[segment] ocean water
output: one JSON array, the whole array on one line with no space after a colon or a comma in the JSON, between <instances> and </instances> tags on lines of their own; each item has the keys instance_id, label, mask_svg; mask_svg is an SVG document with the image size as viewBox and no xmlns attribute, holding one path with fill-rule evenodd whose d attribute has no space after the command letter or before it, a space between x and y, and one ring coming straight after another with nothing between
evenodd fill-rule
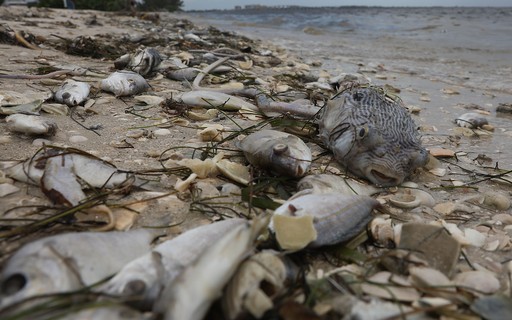
<instances>
[{"instance_id":1,"label":"ocean water","mask_svg":"<svg viewBox=\"0 0 512 320\"><path fill-rule=\"evenodd\" d=\"M379 85L389 84L401 90L400 95L406 105L420 106L421 112L414 120L423 128L424 142L427 147L443 146L465 152L472 158L484 153L502 166L512 169L512 115L495 112L500 103L512 103L512 8L482 8L440 7L418 8L356 7L338 7L334 8L270 8L258 10L238 10L187 12L187 16L195 23L201 25L212 25L221 29L234 31L281 46L305 62L321 62L321 69L334 76L343 72L363 72ZM470 105L477 105L496 129L491 136L476 138L462 137L454 144L454 120L463 113L472 111L465 108ZM444 93L446 88L454 89L459 93L449 95ZM370 70L376 69L382 78ZM425 95L430 100L424 102Z\"/></svg>"}]
</instances>

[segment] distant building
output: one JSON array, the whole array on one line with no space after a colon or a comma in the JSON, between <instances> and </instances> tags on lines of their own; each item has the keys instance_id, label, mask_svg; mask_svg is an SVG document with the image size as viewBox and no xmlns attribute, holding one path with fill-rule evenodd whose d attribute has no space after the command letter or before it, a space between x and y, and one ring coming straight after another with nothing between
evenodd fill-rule
<instances>
[{"instance_id":1,"label":"distant building","mask_svg":"<svg viewBox=\"0 0 512 320\"><path fill-rule=\"evenodd\" d=\"M242 8L242 6L238 5L233 8L236 10L241 10Z\"/></svg>"}]
</instances>

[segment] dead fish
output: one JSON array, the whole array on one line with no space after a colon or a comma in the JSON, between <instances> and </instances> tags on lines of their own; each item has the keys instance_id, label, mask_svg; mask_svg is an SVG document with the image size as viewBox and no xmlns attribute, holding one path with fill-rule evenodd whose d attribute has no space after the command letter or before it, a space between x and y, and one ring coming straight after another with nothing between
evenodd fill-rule
<instances>
[{"instance_id":1,"label":"dead fish","mask_svg":"<svg viewBox=\"0 0 512 320\"><path fill-rule=\"evenodd\" d=\"M199 106L210 109L211 108L218 108L222 110L230 111L247 110L256 112L258 111L258 107L240 98L220 92L204 90L195 90L191 91L185 92L172 98L176 101L191 106Z\"/></svg>"},{"instance_id":2,"label":"dead fish","mask_svg":"<svg viewBox=\"0 0 512 320\"><path fill-rule=\"evenodd\" d=\"M88 83L76 81L69 79L64 82L59 89L55 92L54 97L55 100L60 103L63 103L71 107L79 105L83 103L87 98L89 94L90 90L90 86Z\"/></svg>"},{"instance_id":3,"label":"dead fish","mask_svg":"<svg viewBox=\"0 0 512 320\"><path fill-rule=\"evenodd\" d=\"M6 121L8 125L8 129L12 131L17 132L23 133L31 135L37 135L54 136L58 128L56 123L52 120L41 116L30 115L20 114L14 114L6 117Z\"/></svg>"},{"instance_id":4,"label":"dead fish","mask_svg":"<svg viewBox=\"0 0 512 320\"><path fill-rule=\"evenodd\" d=\"M128 54L124 55L117 59L114 63L115 68L119 70L126 69L133 71L143 76L150 74L156 71L162 61L162 58L158 51L153 48L146 48L142 50L139 50L133 54Z\"/></svg>"},{"instance_id":5,"label":"dead fish","mask_svg":"<svg viewBox=\"0 0 512 320\"><path fill-rule=\"evenodd\" d=\"M480 114L478 113L465 113L457 118L456 120L455 118L455 123L460 127L466 127L472 129L480 128L485 125L488 125L488 120Z\"/></svg>"},{"instance_id":6,"label":"dead fish","mask_svg":"<svg viewBox=\"0 0 512 320\"><path fill-rule=\"evenodd\" d=\"M12 255L6 263L0 275L0 306L5 306L36 295L63 292L74 290L93 284L117 272L127 263L149 251L151 242L154 237L154 231L141 229L127 232L82 232L63 234L44 238L27 244Z\"/></svg>"},{"instance_id":7,"label":"dead fish","mask_svg":"<svg viewBox=\"0 0 512 320\"><path fill-rule=\"evenodd\" d=\"M128 96L140 93L145 91L151 87L142 76L135 72L129 71L116 71L107 78L102 80L100 84L100 88L105 91L113 93L118 97L121 96Z\"/></svg>"},{"instance_id":8,"label":"dead fish","mask_svg":"<svg viewBox=\"0 0 512 320\"><path fill-rule=\"evenodd\" d=\"M299 138L293 135L279 131L273 130L260 130L248 136L237 145L244 153L248 161L253 165L260 168L267 169L277 174L281 174L293 177L301 177L307 172L312 161L312 156L309 147Z\"/></svg>"},{"instance_id":9,"label":"dead fish","mask_svg":"<svg viewBox=\"0 0 512 320\"><path fill-rule=\"evenodd\" d=\"M362 183L353 179L346 178L331 174L317 174L313 175L307 175L298 182L297 189L301 192L293 195L293 198L310 193L318 194L333 193L341 193L347 195L367 195L369 196L377 193L381 191L381 189L371 185Z\"/></svg>"},{"instance_id":10,"label":"dead fish","mask_svg":"<svg viewBox=\"0 0 512 320\"><path fill-rule=\"evenodd\" d=\"M164 62L161 66L162 72L166 77L171 79L181 81L185 80L189 81L193 81L196 76L202 71L196 68L190 67L182 62L179 58L175 57L171 57Z\"/></svg>"},{"instance_id":11,"label":"dead fish","mask_svg":"<svg viewBox=\"0 0 512 320\"><path fill-rule=\"evenodd\" d=\"M343 91L328 101L320 117L319 124L320 137L325 145L332 150L337 161L344 165L351 172L356 175L367 179L378 186L393 186L401 184L415 169L424 166L428 159L428 152L422 147L416 125L399 98L388 94L382 88L370 86L354 85Z\"/></svg>"},{"instance_id":12,"label":"dead fish","mask_svg":"<svg viewBox=\"0 0 512 320\"><path fill-rule=\"evenodd\" d=\"M172 286L174 280L188 265L192 263L212 245L225 235L230 230L246 223L246 219L230 219L198 227L188 231L172 239L159 244L150 252L129 263L104 285L98 291L119 296L132 297L131 302L146 310L151 308L165 286Z\"/></svg>"},{"instance_id":13,"label":"dead fish","mask_svg":"<svg viewBox=\"0 0 512 320\"><path fill-rule=\"evenodd\" d=\"M200 255L196 261L186 267L176 279L173 284L165 289L155 305L154 311L158 313L164 313L164 319L179 319L198 320L203 319L213 301L222 296L222 289L233 275L241 261L250 253L254 246L254 241L268 220L255 220L235 226L223 234L221 238Z\"/></svg>"},{"instance_id":14,"label":"dead fish","mask_svg":"<svg viewBox=\"0 0 512 320\"><path fill-rule=\"evenodd\" d=\"M123 305L108 305L106 306L95 306L84 309L77 312L73 312L67 313L64 317L60 317L57 319L64 320L130 320L148 320L148 317L135 310Z\"/></svg>"},{"instance_id":15,"label":"dead fish","mask_svg":"<svg viewBox=\"0 0 512 320\"><path fill-rule=\"evenodd\" d=\"M276 216L282 216L297 217L312 216L313 226L316 231L316 239L309 243L309 247L318 247L326 245L332 245L349 240L362 231L372 218L372 210L380 206L379 202L371 197L359 195L345 195L338 193L332 193L328 194L309 194L287 201L275 210L269 228L278 237L280 232L288 232L286 224L281 226L276 223Z\"/></svg>"}]
</instances>

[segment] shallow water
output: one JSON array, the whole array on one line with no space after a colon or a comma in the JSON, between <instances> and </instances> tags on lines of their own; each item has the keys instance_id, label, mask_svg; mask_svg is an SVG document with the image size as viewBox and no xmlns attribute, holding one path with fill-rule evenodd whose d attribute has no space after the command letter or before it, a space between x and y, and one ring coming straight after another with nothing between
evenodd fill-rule
<instances>
[{"instance_id":1,"label":"shallow water","mask_svg":"<svg viewBox=\"0 0 512 320\"><path fill-rule=\"evenodd\" d=\"M415 116L416 123L423 128L424 142L427 147L444 147L469 153L469 158L475 158L479 154L484 154L492 158L493 166L497 162L501 168L512 168L512 116L495 113L499 103L512 103L512 12L512 8L400 8L348 7L344 8L325 8L188 12L189 18L199 25L212 25L222 29L236 31L251 37L269 41L284 47L307 62L320 61L323 69L334 75L344 72L357 72L361 68L383 66L383 70L377 72L387 78L379 81L371 71L365 73L376 84L389 84L401 90L400 95L406 105L415 105L421 108L420 116ZM490 113L487 117L496 130L490 137L453 139L454 119L464 113L472 111L462 107L468 104L476 104ZM451 95L443 94L441 90L449 87L457 90L461 94ZM430 102L420 101L422 93L431 98Z\"/></svg>"}]
</instances>

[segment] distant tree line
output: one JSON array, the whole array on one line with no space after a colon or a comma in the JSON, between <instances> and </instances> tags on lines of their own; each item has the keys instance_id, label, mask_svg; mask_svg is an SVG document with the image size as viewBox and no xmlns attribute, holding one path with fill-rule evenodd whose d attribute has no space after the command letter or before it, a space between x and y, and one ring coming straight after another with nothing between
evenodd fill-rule
<instances>
[{"instance_id":1,"label":"distant tree line","mask_svg":"<svg viewBox=\"0 0 512 320\"><path fill-rule=\"evenodd\" d=\"M103 0L72 0L76 9L88 9L104 11L111 11L130 10L132 2L136 4L136 9L142 11L175 11L180 10L183 5L183 1L179 0L144 0L141 4L134 1L126 0L111 0L107 1ZM39 0L38 7L64 8L64 0Z\"/></svg>"}]
</instances>

